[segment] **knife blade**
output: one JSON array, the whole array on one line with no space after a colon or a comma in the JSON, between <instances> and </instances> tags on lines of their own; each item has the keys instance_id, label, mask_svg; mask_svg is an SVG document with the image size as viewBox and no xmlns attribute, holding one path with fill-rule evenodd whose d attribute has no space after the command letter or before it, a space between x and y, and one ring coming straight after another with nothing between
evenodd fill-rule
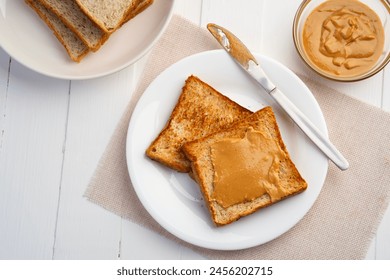
<instances>
[{"instance_id":1,"label":"knife blade","mask_svg":"<svg viewBox=\"0 0 390 280\"><path fill-rule=\"evenodd\" d=\"M306 135L336 166L342 170L348 169L349 165L348 161L345 158L323 133L310 121L308 117L303 114L295 105L268 77L261 66L253 55L245 45L232 33L226 29L213 23L209 23L207 27L210 32L235 61L272 97Z\"/></svg>"}]
</instances>

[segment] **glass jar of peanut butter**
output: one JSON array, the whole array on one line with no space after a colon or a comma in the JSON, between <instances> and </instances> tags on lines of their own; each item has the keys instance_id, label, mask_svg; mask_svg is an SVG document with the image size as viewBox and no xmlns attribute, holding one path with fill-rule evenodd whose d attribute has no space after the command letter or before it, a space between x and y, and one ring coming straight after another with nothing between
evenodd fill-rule
<instances>
[{"instance_id":1,"label":"glass jar of peanut butter","mask_svg":"<svg viewBox=\"0 0 390 280\"><path fill-rule=\"evenodd\" d=\"M328 0L324 1L316 0L304 0L298 10L294 22L293 36L295 45L300 55L307 64L321 75L333 79L343 81L352 81L366 78L376 73L384 67L390 59L389 52L390 45L389 40L389 28L385 23L390 19L390 3L382 0Z\"/></svg>"}]
</instances>

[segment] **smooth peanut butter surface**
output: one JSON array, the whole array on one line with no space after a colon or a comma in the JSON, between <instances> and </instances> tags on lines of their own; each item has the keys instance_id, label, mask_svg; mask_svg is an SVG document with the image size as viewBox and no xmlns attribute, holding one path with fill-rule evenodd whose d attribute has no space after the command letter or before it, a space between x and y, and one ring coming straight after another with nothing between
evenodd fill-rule
<instances>
[{"instance_id":1,"label":"smooth peanut butter surface","mask_svg":"<svg viewBox=\"0 0 390 280\"><path fill-rule=\"evenodd\" d=\"M303 43L305 51L309 59L318 67L324 71L337 76L346 77L356 76L366 72L373 67L379 58L382 52L384 44L384 31L380 20L376 13L364 4L357 0L329 0L318 6L308 17L305 23L303 31Z\"/></svg>"},{"instance_id":2,"label":"smooth peanut butter surface","mask_svg":"<svg viewBox=\"0 0 390 280\"><path fill-rule=\"evenodd\" d=\"M229 138L223 139L215 143L211 147L211 157L214 170L214 189L212 195L213 199L224 208L241 203L251 201L267 193L271 197L271 201L277 201L284 195L284 191L280 184L278 176L279 166L279 162L285 159L287 156L274 139L270 138L250 127L243 138Z\"/></svg>"}]
</instances>

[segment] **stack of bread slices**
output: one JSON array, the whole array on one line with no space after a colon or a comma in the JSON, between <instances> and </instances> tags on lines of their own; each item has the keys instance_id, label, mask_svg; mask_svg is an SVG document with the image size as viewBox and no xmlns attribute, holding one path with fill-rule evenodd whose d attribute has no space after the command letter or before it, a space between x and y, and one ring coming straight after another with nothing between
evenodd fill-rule
<instances>
[{"instance_id":1,"label":"stack of bread slices","mask_svg":"<svg viewBox=\"0 0 390 280\"><path fill-rule=\"evenodd\" d=\"M67 51L70 58L75 62L79 62L90 52L96 52L106 42L110 35L131 19L143 11L153 3L153 0L24 0L39 16L44 21Z\"/></svg>"}]
</instances>

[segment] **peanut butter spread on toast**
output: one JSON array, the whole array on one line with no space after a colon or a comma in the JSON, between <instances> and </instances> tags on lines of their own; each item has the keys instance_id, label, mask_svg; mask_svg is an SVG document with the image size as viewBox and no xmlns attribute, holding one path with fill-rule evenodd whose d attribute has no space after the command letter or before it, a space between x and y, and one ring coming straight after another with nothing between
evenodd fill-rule
<instances>
[{"instance_id":1,"label":"peanut butter spread on toast","mask_svg":"<svg viewBox=\"0 0 390 280\"><path fill-rule=\"evenodd\" d=\"M269 195L272 202L280 200L285 194L283 187L281 186L278 174L279 170L279 162L286 159L287 155L280 147L275 140L264 135L261 131L257 131L250 127L246 132L244 138L226 138L212 144L211 149L211 158L214 169L214 187L212 195L213 199L220 205L225 208L241 203L249 202L265 194Z\"/></svg>"}]
</instances>

